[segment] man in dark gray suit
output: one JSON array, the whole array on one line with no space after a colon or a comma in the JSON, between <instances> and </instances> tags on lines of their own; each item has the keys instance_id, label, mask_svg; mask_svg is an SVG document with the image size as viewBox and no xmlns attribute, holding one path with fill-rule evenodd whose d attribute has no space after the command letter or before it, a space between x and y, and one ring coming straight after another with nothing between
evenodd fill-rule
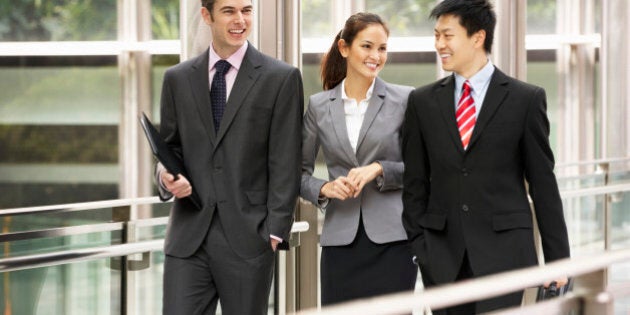
<instances>
[{"instance_id":1,"label":"man in dark gray suit","mask_svg":"<svg viewBox=\"0 0 630 315\"><path fill-rule=\"evenodd\" d=\"M300 163L301 119L303 108L303 89L299 70L260 53L246 41L252 26L253 5L250 0L202 0L201 15L212 31L212 43L205 53L168 70L164 77L161 100L161 133L169 145L183 160L188 177L168 173L160 164L156 169L161 199L176 197L170 216L165 244L164 289L164 314L214 314L219 300L223 314L266 314L273 270L274 252L279 242L288 239L300 184ZM196 207L188 197L193 189L200 198L201 208Z\"/></svg>"},{"instance_id":2,"label":"man in dark gray suit","mask_svg":"<svg viewBox=\"0 0 630 315\"><path fill-rule=\"evenodd\" d=\"M444 70L454 72L450 76L410 92L403 129L403 160L405 164L403 199L403 222L417 258L425 286L433 286L538 264L533 235L533 219L527 193L532 199L541 236L544 255L547 262L568 257L570 250L561 201L553 169L554 157L548 141L549 131L545 92L542 88L508 77L489 61L496 18L488 0L444 0L430 13L437 21L435 27L435 46ZM450 309L433 314L475 314L521 304L523 291ZM566 276L556 280L560 287L568 282Z\"/></svg>"}]
</instances>

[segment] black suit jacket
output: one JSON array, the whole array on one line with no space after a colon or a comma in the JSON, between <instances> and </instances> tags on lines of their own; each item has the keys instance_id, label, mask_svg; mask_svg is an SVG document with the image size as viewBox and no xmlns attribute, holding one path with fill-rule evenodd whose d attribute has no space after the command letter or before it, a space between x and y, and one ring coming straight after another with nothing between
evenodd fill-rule
<instances>
[{"instance_id":1,"label":"black suit jacket","mask_svg":"<svg viewBox=\"0 0 630 315\"><path fill-rule=\"evenodd\" d=\"M546 114L546 98L544 89L513 79L495 68L468 149L464 152L456 125L454 97L454 77L450 76L429 85L416 89L410 94L403 130L403 158L405 165L403 201L404 205L403 222L421 267L425 283L439 284L454 281L466 251L474 274L479 276L537 264L533 234L533 220L528 199L528 184L542 238L545 261L569 257L569 245L560 196L553 171L554 159L548 140L549 124Z\"/></svg>"},{"instance_id":2,"label":"black suit jacket","mask_svg":"<svg viewBox=\"0 0 630 315\"><path fill-rule=\"evenodd\" d=\"M258 52L250 43L233 85L218 132L214 131L209 90L208 65L208 51L195 58L172 67L165 73L161 99L161 133L168 143L183 159L191 184L202 200L203 209L196 209L187 198L175 200L170 216L165 244L165 253L176 257L187 257L193 254L202 243L212 220L217 211L229 243L238 255L244 258L255 257L270 247L269 235L275 235L286 240L289 236L300 185L301 123L303 108L303 91L300 70ZM171 198L168 192L160 190L161 198Z\"/></svg>"}]
</instances>

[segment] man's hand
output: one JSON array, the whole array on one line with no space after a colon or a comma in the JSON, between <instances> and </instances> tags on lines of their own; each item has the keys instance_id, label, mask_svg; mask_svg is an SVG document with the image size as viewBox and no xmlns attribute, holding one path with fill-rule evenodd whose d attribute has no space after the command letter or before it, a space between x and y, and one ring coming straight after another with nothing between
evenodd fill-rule
<instances>
[{"instance_id":1,"label":"man's hand","mask_svg":"<svg viewBox=\"0 0 630 315\"><path fill-rule=\"evenodd\" d=\"M277 250L277 247L280 242L280 241L274 238L270 238L271 246L274 252Z\"/></svg>"},{"instance_id":2,"label":"man's hand","mask_svg":"<svg viewBox=\"0 0 630 315\"><path fill-rule=\"evenodd\" d=\"M164 171L160 172L160 178L163 185L168 191L178 198L184 198L192 194L192 187L189 182L185 177L178 173L178 177L177 181L173 175L164 170Z\"/></svg>"},{"instance_id":3,"label":"man's hand","mask_svg":"<svg viewBox=\"0 0 630 315\"><path fill-rule=\"evenodd\" d=\"M353 196L354 198L358 197L362 190L365 185L373 180L378 176L383 174L383 169L380 163L375 162L363 167L354 168L349 171L348 176L349 181L353 184L354 192Z\"/></svg>"},{"instance_id":4,"label":"man's hand","mask_svg":"<svg viewBox=\"0 0 630 315\"><path fill-rule=\"evenodd\" d=\"M568 283L568 278L566 277L562 277L564 278L558 278L560 279L552 280L556 282L556 286L557 288L561 288L562 287ZM547 281L549 282L545 282L544 285L545 288L548 288L552 281Z\"/></svg>"}]
</instances>

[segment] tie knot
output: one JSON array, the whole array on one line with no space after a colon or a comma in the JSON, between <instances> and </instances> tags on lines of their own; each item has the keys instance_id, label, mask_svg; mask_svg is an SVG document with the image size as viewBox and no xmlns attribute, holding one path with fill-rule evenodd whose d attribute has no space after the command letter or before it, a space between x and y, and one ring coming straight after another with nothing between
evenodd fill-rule
<instances>
[{"instance_id":1,"label":"tie knot","mask_svg":"<svg viewBox=\"0 0 630 315\"><path fill-rule=\"evenodd\" d=\"M463 91L471 92L470 91L471 89L470 84L468 80L466 80L463 84Z\"/></svg>"},{"instance_id":2,"label":"tie knot","mask_svg":"<svg viewBox=\"0 0 630 315\"><path fill-rule=\"evenodd\" d=\"M217 61L215 65L216 74L224 75L231 67L231 64L227 61L222 59L222 60Z\"/></svg>"}]
</instances>

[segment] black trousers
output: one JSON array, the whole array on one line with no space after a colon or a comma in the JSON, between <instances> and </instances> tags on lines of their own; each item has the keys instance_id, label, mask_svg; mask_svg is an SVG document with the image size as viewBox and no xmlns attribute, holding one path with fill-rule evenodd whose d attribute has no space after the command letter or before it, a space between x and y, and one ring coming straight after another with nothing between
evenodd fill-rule
<instances>
[{"instance_id":1,"label":"black trousers","mask_svg":"<svg viewBox=\"0 0 630 315\"><path fill-rule=\"evenodd\" d=\"M401 241L382 244L376 244L369 239L361 222L354 240L351 244L344 246L326 246L322 248L321 263L321 305L328 305L356 299L364 298L414 289L417 275L417 269L412 260L411 250L407 241Z\"/></svg>"},{"instance_id":2,"label":"black trousers","mask_svg":"<svg viewBox=\"0 0 630 315\"><path fill-rule=\"evenodd\" d=\"M484 313L499 309L517 306L521 304L523 295L523 291L520 291L508 294L489 299L467 303L443 309L433 310L433 315L468 315ZM459 281L474 278L474 275L471 268L467 253L465 253L460 269L455 281Z\"/></svg>"}]
</instances>

